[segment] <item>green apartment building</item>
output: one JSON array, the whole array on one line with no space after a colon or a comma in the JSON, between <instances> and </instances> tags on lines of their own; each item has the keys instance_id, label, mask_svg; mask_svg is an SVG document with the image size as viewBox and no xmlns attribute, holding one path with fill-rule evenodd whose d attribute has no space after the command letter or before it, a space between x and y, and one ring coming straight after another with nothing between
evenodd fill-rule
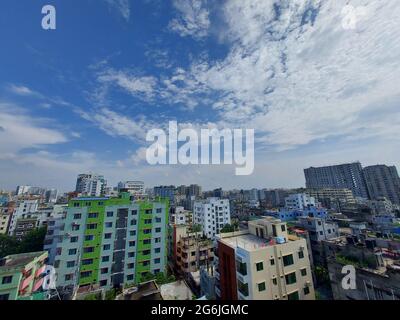
<instances>
[{"instance_id":1,"label":"green apartment building","mask_svg":"<svg viewBox=\"0 0 400 320\"><path fill-rule=\"evenodd\" d=\"M73 288L90 286L108 289L126 284L140 283L143 276L148 273L164 272L167 264L167 227L169 207L168 200L161 199L154 201L132 201L130 193L121 193L118 198L76 198L69 201L62 239L57 245L56 255L54 265L57 272L57 286L68 290Z\"/></svg>"},{"instance_id":2,"label":"green apartment building","mask_svg":"<svg viewBox=\"0 0 400 320\"><path fill-rule=\"evenodd\" d=\"M46 251L41 252L26 253L7 256L1 259L0 260L0 300L44 300L46 297L46 293L42 291L42 287L44 279L44 274L46 267L45 261L46 261L48 255Z\"/></svg>"}]
</instances>

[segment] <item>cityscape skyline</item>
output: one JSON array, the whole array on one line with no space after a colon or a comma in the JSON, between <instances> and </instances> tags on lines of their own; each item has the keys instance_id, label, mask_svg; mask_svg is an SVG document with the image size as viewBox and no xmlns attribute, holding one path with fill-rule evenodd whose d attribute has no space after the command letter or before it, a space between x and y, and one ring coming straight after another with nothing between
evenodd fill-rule
<instances>
[{"instance_id":1,"label":"cityscape skyline","mask_svg":"<svg viewBox=\"0 0 400 320\"><path fill-rule=\"evenodd\" d=\"M0 36L6 49L0 52L0 161L0 187L9 189L18 184L46 185L69 191L78 172L101 172L113 183L125 177L143 180L150 185L198 183L206 188L295 187L304 185L303 169L312 166L321 166L358 160L366 166L383 163L399 166L399 93L398 86L400 45L392 30L399 29L400 8L394 2L303 0L294 5L289 1L254 1L254 5L241 1L224 1L218 6L210 1L192 0L156 1L81 1L77 11L75 4L64 1L51 1L57 10L57 29L49 31L41 28L41 6L35 1L24 4L6 0L0 13L1 21L14 29L0 28ZM147 131L154 128L164 129L170 120L177 120L182 126L255 129L255 169L253 175L246 177L234 176L234 166L148 166L145 160L145 136ZM345 25L344 8L349 5L353 20L351 25Z\"/></svg>"}]
</instances>

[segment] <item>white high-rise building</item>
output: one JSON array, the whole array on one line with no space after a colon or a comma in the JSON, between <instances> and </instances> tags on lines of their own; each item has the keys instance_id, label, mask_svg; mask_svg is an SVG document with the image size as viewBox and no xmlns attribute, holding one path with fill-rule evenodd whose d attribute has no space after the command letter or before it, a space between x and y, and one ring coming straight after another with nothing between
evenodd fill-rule
<instances>
[{"instance_id":1,"label":"white high-rise building","mask_svg":"<svg viewBox=\"0 0 400 320\"><path fill-rule=\"evenodd\" d=\"M211 239L215 238L215 237L225 225L231 223L230 210L230 205L228 199L213 198L207 198L206 200L198 201L194 201L193 219L193 223L201 225L202 227L203 234L207 237Z\"/></svg>"},{"instance_id":2,"label":"white high-rise building","mask_svg":"<svg viewBox=\"0 0 400 320\"><path fill-rule=\"evenodd\" d=\"M37 211L39 203L39 201L37 200L23 200L25 201L20 201L18 205L15 209L11 217L11 219L9 223L9 235L13 235L14 231L15 231L16 225L18 219L27 218L28 218Z\"/></svg>"},{"instance_id":3,"label":"white high-rise building","mask_svg":"<svg viewBox=\"0 0 400 320\"><path fill-rule=\"evenodd\" d=\"M285 205L286 209L295 210L303 210L308 208L311 206L316 206L316 203L315 198L311 197L306 194L292 194L285 198Z\"/></svg>"},{"instance_id":4,"label":"white high-rise building","mask_svg":"<svg viewBox=\"0 0 400 320\"><path fill-rule=\"evenodd\" d=\"M21 185L22 186L17 186L16 193L17 196L21 195L28 194L29 190L30 190L31 186Z\"/></svg>"},{"instance_id":5,"label":"white high-rise building","mask_svg":"<svg viewBox=\"0 0 400 320\"><path fill-rule=\"evenodd\" d=\"M107 183L103 175L94 174L90 173L91 174L82 174L78 175L76 186L76 192L77 192L83 195L94 197L98 197L104 194L104 193Z\"/></svg>"}]
</instances>

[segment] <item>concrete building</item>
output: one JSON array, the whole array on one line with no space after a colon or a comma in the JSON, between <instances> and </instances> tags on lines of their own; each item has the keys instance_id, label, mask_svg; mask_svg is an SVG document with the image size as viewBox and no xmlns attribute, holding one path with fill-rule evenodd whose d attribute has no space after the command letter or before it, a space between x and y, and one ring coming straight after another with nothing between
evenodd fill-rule
<instances>
[{"instance_id":1,"label":"concrete building","mask_svg":"<svg viewBox=\"0 0 400 320\"><path fill-rule=\"evenodd\" d=\"M231 223L230 210L230 204L228 199L212 198L208 198L204 200L194 202L193 222L195 224L201 225L203 233L207 238L212 239L216 236L225 225Z\"/></svg>"},{"instance_id":2,"label":"concrete building","mask_svg":"<svg viewBox=\"0 0 400 320\"><path fill-rule=\"evenodd\" d=\"M28 194L29 190L30 190L31 186L24 186L20 185L22 186L17 186L16 193L17 196Z\"/></svg>"},{"instance_id":3,"label":"concrete building","mask_svg":"<svg viewBox=\"0 0 400 320\"><path fill-rule=\"evenodd\" d=\"M213 249L213 242L209 239L203 238L201 232L193 233L192 234L190 226L185 225L185 226L180 225L176 226L175 237L175 242L173 245L175 249L175 254L171 257L174 261L175 271L185 276L189 273L199 271L200 268L212 264L214 256Z\"/></svg>"},{"instance_id":4,"label":"concrete building","mask_svg":"<svg viewBox=\"0 0 400 320\"><path fill-rule=\"evenodd\" d=\"M8 235L14 235L15 230L17 223L18 219L23 219L32 218L32 216L38 209L39 201L37 200L23 200L18 203L11 216L8 233L10 234Z\"/></svg>"},{"instance_id":5,"label":"concrete building","mask_svg":"<svg viewBox=\"0 0 400 320\"><path fill-rule=\"evenodd\" d=\"M266 210L265 215L274 217L283 221L294 221L300 218L301 217L310 217L323 218L323 219L327 218L328 214L327 210L323 208L311 207L308 208L303 210L295 210L281 209L278 211L267 211Z\"/></svg>"},{"instance_id":6,"label":"concrete building","mask_svg":"<svg viewBox=\"0 0 400 320\"><path fill-rule=\"evenodd\" d=\"M7 212L6 214L0 207L0 234L8 234L8 229L10 220L10 216Z\"/></svg>"},{"instance_id":7,"label":"concrete building","mask_svg":"<svg viewBox=\"0 0 400 320\"><path fill-rule=\"evenodd\" d=\"M57 201L59 193L57 189L50 189L45 192L45 202L49 204L55 204Z\"/></svg>"},{"instance_id":8,"label":"concrete building","mask_svg":"<svg viewBox=\"0 0 400 320\"><path fill-rule=\"evenodd\" d=\"M376 165L374 166L369 166L364 168L363 171L369 195L372 200L384 197L388 199L395 204L400 205L400 179L397 170L395 166Z\"/></svg>"},{"instance_id":9,"label":"concrete building","mask_svg":"<svg viewBox=\"0 0 400 320\"><path fill-rule=\"evenodd\" d=\"M28 253L6 256L0 260L0 300L44 300L46 297L46 293L41 290L44 281L43 277L46 267L45 261L47 257L47 252L36 252L34 253Z\"/></svg>"},{"instance_id":10,"label":"concrete building","mask_svg":"<svg viewBox=\"0 0 400 320\"><path fill-rule=\"evenodd\" d=\"M170 202L170 203L174 203L175 194L175 190L176 190L175 186L171 185L172 186L158 186L154 187L153 192L155 197L168 198Z\"/></svg>"},{"instance_id":11,"label":"concrete building","mask_svg":"<svg viewBox=\"0 0 400 320\"><path fill-rule=\"evenodd\" d=\"M292 194L285 198L285 208L291 210L302 210L306 209L310 207L315 207L316 203L315 198L311 197L306 194Z\"/></svg>"},{"instance_id":12,"label":"concrete building","mask_svg":"<svg viewBox=\"0 0 400 320\"><path fill-rule=\"evenodd\" d=\"M315 300L315 295L306 240L293 235L288 234L285 223L271 217L249 222L249 230L223 234L217 236L217 253L215 274L217 280L216 293L218 299L226 300Z\"/></svg>"},{"instance_id":13,"label":"concrete building","mask_svg":"<svg viewBox=\"0 0 400 320\"><path fill-rule=\"evenodd\" d=\"M170 223L173 224L187 225L192 223L192 212L188 210L185 210L184 207L179 206L177 207L176 207L170 215Z\"/></svg>"},{"instance_id":14,"label":"concrete building","mask_svg":"<svg viewBox=\"0 0 400 320\"><path fill-rule=\"evenodd\" d=\"M54 265L58 274L57 286L71 292L75 287L86 287L97 286L103 289L108 289L126 284L139 283L146 274L164 272L167 264L167 228L169 209L169 204L167 200L158 200L154 202L142 201L132 201L130 193L122 193L119 198L76 198L71 200L68 205L62 242L58 244Z\"/></svg>"},{"instance_id":15,"label":"concrete building","mask_svg":"<svg viewBox=\"0 0 400 320\"><path fill-rule=\"evenodd\" d=\"M317 189L306 189L305 192L309 196L314 198L325 207L327 208L340 210L343 205L350 204L355 204L356 200L353 193L350 189L342 188L319 188Z\"/></svg>"},{"instance_id":16,"label":"concrete building","mask_svg":"<svg viewBox=\"0 0 400 320\"><path fill-rule=\"evenodd\" d=\"M349 244L347 239L326 241L327 262L333 297L336 300L400 300L400 246L384 248L379 246L379 239L374 239L368 238L362 242L354 242L353 238ZM355 288L346 290L342 287L342 282L344 275L342 271L345 265L352 265L355 269Z\"/></svg>"},{"instance_id":17,"label":"concrete building","mask_svg":"<svg viewBox=\"0 0 400 320\"><path fill-rule=\"evenodd\" d=\"M314 189L317 188L344 188L352 190L354 196L367 199L368 198L368 194L364 179L361 163L357 162L356 163L352 163L330 166L316 168L312 167L304 170L306 182L306 187Z\"/></svg>"},{"instance_id":18,"label":"concrete building","mask_svg":"<svg viewBox=\"0 0 400 320\"><path fill-rule=\"evenodd\" d=\"M105 179L103 175L94 174L90 173L88 174L82 174L78 175L77 180L76 187L75 191L80 194L84 196L97 197L104 195L105 189L107 185L107 181Z\"/></svg>"},{"instance_id":19,"label":"concrete building","mask_svg":"<svg viewBox=\"0 0 400 320\"><path fill-rule=\"evenodd\" d=\"M117 188L119 192L123 191L131 193L133 195L137 196L141 196L145 195L145 185L143 181L127 181L123 182L119 182Z\"/></svg>"}]
</instances>

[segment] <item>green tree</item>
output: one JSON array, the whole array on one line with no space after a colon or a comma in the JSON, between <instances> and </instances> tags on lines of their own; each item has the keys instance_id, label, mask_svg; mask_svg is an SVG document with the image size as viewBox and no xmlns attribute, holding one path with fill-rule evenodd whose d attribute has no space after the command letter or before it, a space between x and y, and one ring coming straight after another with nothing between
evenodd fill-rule
<instances>
[{"instance_id":1,"label":"green tree","mask_svg":"<svg viewBox=\"0 0 400 320\"><path fill-rule=\"evenodd\" d=\"M227 233L234 232L235 230L234 226L229 224L226 224L221 230L220 232L223 233Z\"/></svg>"},{"instance_id":2,"label":"green tree","mask_svg":"<svg viewBox=\"0 0 400 320\"><path fill-rule=\"evenodd\" d=\"M22 253L33 252L42 251L43 249L44 240L46 235L47 230L46 226L41 228L33 230L26 235L22 240L19 247L19 251Z\"/></svg>"},{"instance_id":3,"label":"green tree","mask_svg":"<svg viewBox=\"0 0 400 320\"><path fill-rule=\"evenodd\" d=\"M18 240L14 237L10 237L10 236L4 234L0 234L0 258L2 258L6 256L19 253L19 248L20 244Z\"/></svg>"}]
</instances>

